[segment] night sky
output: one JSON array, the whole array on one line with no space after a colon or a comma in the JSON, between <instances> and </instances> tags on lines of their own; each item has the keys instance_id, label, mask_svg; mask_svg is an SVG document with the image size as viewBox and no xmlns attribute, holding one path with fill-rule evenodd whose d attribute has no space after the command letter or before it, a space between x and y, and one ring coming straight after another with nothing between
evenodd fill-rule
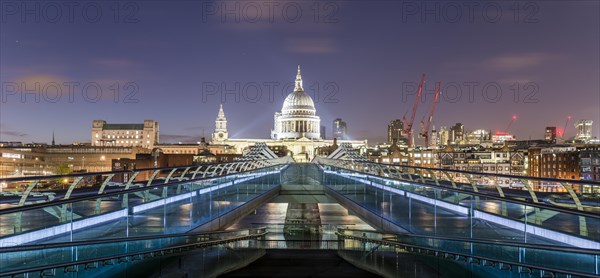
<instances>
[{"instance_id":1,"label":"night sky","mask_svg":"<svg viewBox=\"0 0 600 278\"><path fill-rule=\"evenodd\" d=\"M513 114L519 117L510 130L520 139L542 139L545 126L562 128L568 114L574 118L567 128L567 137L574 135L574 120L594 119L593 136L600 135L600 1L481 2L465 1L347 1L329 2L297 1L147 1L129 2L71 1L78 6L68 7L65 1L27 2L0 0L0 77L2 96L0 107L0 141L50 142L53 129L58 143L90 141L91 120L102 119L114 123L136 123L151 118L159 122L162 142L198 141L203 131L210 138L220 101L224 106L231 138L268 138L273 124L273 113L280 110L285 95L292 90L297 66L301 64L305 90L313 96L318 113L330 137L332 120L340 118L347 122L350 138L369 139L371 143L384 141L388 121L403 116L414 105L413 89L423 73L427 74L426 93L415 120L415 127L430 110L435 81L442 80L443 93L434 118L435 127L464 123L467 129L505 130Z\"/></svg>"}]
</instances>

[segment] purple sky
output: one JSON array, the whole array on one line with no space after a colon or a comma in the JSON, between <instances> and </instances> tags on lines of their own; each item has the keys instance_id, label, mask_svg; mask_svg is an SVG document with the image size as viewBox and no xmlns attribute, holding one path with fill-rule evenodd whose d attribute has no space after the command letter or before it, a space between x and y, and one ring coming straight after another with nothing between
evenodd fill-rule
<instances>
[{"instance_id":1,"label":"purple sky","mask_svg":"<svg viewBox=\"0 0 600 278\"><path fill-rule=\"evenodd\" d=\"M297 65L301 64L305 89L313 95L318 113L330 136L332 120L339 117L347 122L350 136L355 139L369 139L372 143L384 140L388 121L402 116L413 107L414 97L410 88L427 72L426 96L416 116L415 127L430 110L434 82L441 80L444 91L434 117L435 126L450 126L457 122L464 123L467 130L480 129L504 130L514 113L519 117L509 130L522 139L543 137L544 126L563 127L567 115L574 117L567 129L567 137L574 135L573 122L580 119L594 119L594 136L600 135L600 5L598 1L543 1L535 2L487 1L470 6L471 1L342 1L338 2L278 1L271 7L268 1L156 1L120 2L116 8L112 2L73 1L78 5L70 8L62 2L25 2L30 13L23 12L22 1L4 1L0 3L0 77L2 98L0 104L0 141L49 142L54 129L58 144L90 140L91 120L102 119L116 123L133 123L151 119L159 120L162 141L197 141L204 127L206 137L210 137L219 105L223 101L230 134L234 138L268 138L273 124L273 113L280 110L284 97L291 89ZM62 91L61 99L56 99L57 83ZM96 94L96 84L103 90L101 96ZM79 83L69 95L69 85ZM470 94L468 84L478 84ZM240 10L228 13L223 9L234 10L237 4ZM103 12L95 22L96 10ZM461 87L462 97L458 96L457 85ZM263 93L257 98L257 87ZM458 7L462 16L456 17ZM303 13L296 17L298 8Z\"/></svg>"}]
</instances>

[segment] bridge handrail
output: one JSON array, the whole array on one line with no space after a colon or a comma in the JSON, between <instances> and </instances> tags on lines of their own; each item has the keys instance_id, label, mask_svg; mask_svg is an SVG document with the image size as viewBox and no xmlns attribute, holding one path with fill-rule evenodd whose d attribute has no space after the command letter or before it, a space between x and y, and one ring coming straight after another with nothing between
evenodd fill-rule
<instances>
[{"instance_id":1,"label":"bridge handrail","mask_svg":"<svg viewBox=\"0 0 600 278\"><path fill-rule=\"evenodd\" d=\"M433 253L430 255L449 254L458 258L461 256L467 258L473 258L479 260L484 260L490 262L495 262L510 265L512 265L545 271L570 275L576 275L582 277L599 277L593 274L577 271L561 269L556 268L530 264L522 262L517 262L494 258L491 258L458 252L451 251L439 248L430 247L396 241L381 239L375 239L364 236L351 235L347 235L339 231L335 233L342 238L355 239L367 242L374 242L381 245L394 246L405 248L409 248L421 250L425 250L426 254ZM462 242L472 242L469 240L461 239ZM536 246L537 249L543 249ZM506 246L503 242L501 245ZM576 253L580 253L578 250Z\"/></svg>"},{"instance_id":2,"label":"bridge handrail","mask_svg":"<svg viewBox=\"0 0 600 278\"><path fill-rule=\"evenodd\" d=\"M266 227L255 227L253 228L245 228L226 230L213 231L193 232L170 234L136 236L124 238L119 238L97 239L67 242L47 243L39 243L28 245L23 245L4 247L0 247L0 253L5 252L31 251L32 250L65 247L70 247L109 243L113 243L143 240L167 238L185 237L194 236L212 235L221 234L234 233L246 231L250 233L253 231L261 231L261 233L266 231Z\"/></svg>"},{"instance_id":3,"label":"bridge handrail","mask_svg":"<svg viewBox=\"0 0 600 278\"><path fill-rule=\"evenodd\" d=\"M600 255L600 250L596 249L584 248L565 246L542 244L521 243L517 243L498 240L480 239L468 239L459 237L443 236L419 235L421 234L407 233L381 232L373 230L359 229L351 229L340 227L337 232L347 232L368 233L386 235L391 235L399 237L413 237L429 239L458 241L488 244L500 244L504 246L521 247L526 247L542 249L546 249L554 251L569 252L573 252L594 255Z\"/></svg>"},{"instance_id":4,"label":"bridge handrail","mask_svg":"<svg viewBox=\"0 0 600 278\"><path fill-rule=\"evenodd\" d=\"M461 170L427 167L406 165L385 163L380 163L368 161L337 160L337 161L341 162L350 163L360 163L365 164L380 165L388 167L399 167L413 169L437 171L441 171L464 174L472 175L485 176L490 176L513 179L524 179L544 182L563 183L571 183L598 186L600 187L600 181L582 180L575 180L537 177L517 175L513 175L493 173L486 173ZM325 158L320 157L316 157L314 161L320 164L327 164L332 162L336 160ZM335 165L335 162L332 166L340 167L340 165Z\"/></svg>"},{"instance_id":5,"label":"bridge handrail","mask_svg":"<svg viewBox=\"0 0 600 278\"><path fill-rule=\"evenodd\" d=\"M22 181L60 179L75 177L83 177L116 174L134 173L135 172L158 170L160 171L178 169L184 169L188 167L212 166L232 164L239 164L244 163L249 161L241 160L239 161L226 162L210 163L204 163L188 165L167 167L147 168L140 168L124 170L116 171L90 172L79 173L75 173L60 175L27 176L21 177L0 178L0 182L17 182ZM256 161L274 161L272 160L253 160Z\"/></svg>"},{"instance_id":6,"label":"bridge handrail","mask_svg":"<svg viewBox=\"0 0 600 278\"><path fill-rule=\"evenodd\" d=\"M79 201L90 200L132 193L148 190L150 187L144 186L145 187L138 187L123 189L118 191L104 192L100 194L95 193L83 196L77 196L67 199L56 199L51 201L31 204L27 204L25 205L0 209L0 215L1 215L41 208L77 202ZM264 170L283 165L271 165L242 172L238 172L216 177L205 177L197 178L193 180L176 181L171 181L167 183L155 184L151 186L153 188L164 188L185 183L216 179L220 179L242 174L246 174Z\"/></svg>"},{"instance_id":7,"label":"bridge handrail","mask_svg":"<svg viewBox=\"0 0 600 278\"><path fill-rule=\"evenodd\" d=\"M433 184L428 183L424 185L427 186L450 191L453 191L470 195L488 198L501 201L509 201L509 202L533 207L546 209L553 210L570 214L576 214L582 216L598 219L600 219L600 215L592 212L575 210L564 207L559 206L555 206L544 203L535 203L507 197L502 197L486 193L480 192L471 191L459 188L455 188L440 186ZM401 182L408 182L406 181L391 177L383 177L376 175L368 173L360 172L353 170L342 168L338 166L332 166L349 171L352 171L359 174L369 176L378 179L387 179L396 181Z\"/></svg>"},{"instance_id":8,"label":"bridge handrail","mask_svg":"<svg viewBox=\"0 0 600 278\"><path fill-rule=\"evenodd\" d=\"M76 265L82 265L127 257L131 257L149 254L153 254L157 252L161 252L190 247L195 248L204 248L204 247L230 243L236 241L251 239L256 239L266 235L267 231L263 229L262 232L223 239L210 240L176 245L148 250L141 251L102 257L61 263L26 268L4 272L0 272L0 276L12 276L20 274L41 271L52 269L63 268ZM174 236L172 235L169 237L196 236L201 236L208 233L198 233L196 234L179 234ZM162 234L161 236L148 237L151 239L163 238ZM241 229L244 230L255 230L253 229Z\"/></svg>"}]
</instances>

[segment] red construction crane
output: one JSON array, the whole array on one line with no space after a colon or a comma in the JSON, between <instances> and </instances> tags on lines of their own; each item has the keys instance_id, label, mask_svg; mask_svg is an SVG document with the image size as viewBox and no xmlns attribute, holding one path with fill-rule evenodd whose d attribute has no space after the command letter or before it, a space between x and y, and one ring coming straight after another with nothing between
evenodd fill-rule
<instances>
[{"instance_id":1,"label":"red construction crane","mask_svg":"<svg viewBox=\"0 0 600 278\"><path fill-rule=\"evenodd\" d=\"M418 106L420 102L420 97L422 92L423 84L424 84L426 75L423 72L421 81L419 85L412 111L411 117L409 122L406 121L406 117L403 117L404 129L407 136L408 146L411 147L413 146L412 129Z\"/></svg>"},{"instance_id":2,"label":"red construction crane","mask_svg":"<svg viewBox=\"0 0 600 278\"><path fill-rule=\"evenodd\" d=\"M508 125L504 131L505 134L509 132L508 131L513 123L517 120L517 116L515 115L513 115L511 119L511 120Z\"/></svg>"},{"instance_id":3,"label":"red construction crane","mask_svg":"<svg viewBox=\"0 0 600 278\"><path fill-rule=\"evenodd\" d=\"M561 139L564 139L564 134L565 136L567 126L570 120L571 120L571 116L567 116L567 119L563 128L561 136Z\"/></svg>"},{"instance_id":4,"label":"red construction crane","mask_svg":"<svg viewBox=\"0 0 600 278\"><path fill-rule=\"evenodd\" d=\"M429 143L429 137L430 127L435 110L436 106L439 101L439 97L441 86L441 81L438 81L436 85L434 98L431 109L426 126L425 125L423 121L421 121L421 134L420 134L425 140L426 147Z\"/></svg>"}]
</instances>

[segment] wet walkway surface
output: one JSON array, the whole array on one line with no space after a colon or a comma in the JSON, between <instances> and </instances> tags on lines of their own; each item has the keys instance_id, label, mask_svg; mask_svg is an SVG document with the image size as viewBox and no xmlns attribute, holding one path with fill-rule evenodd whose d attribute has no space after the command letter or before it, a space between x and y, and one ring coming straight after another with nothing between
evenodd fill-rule
<instances>
[{"instance_id":1,"label":"wet walkway surface","mask_svg":"<svg viewBox=\"0 0 600 278\"><path fill-rule=\"evenodd\" d=\"M223 275L218 277L368 277L381 277L364 270L355 267L338 256L336 251L316 250L267 250L266 255L246 267Z\"/></svg>"}]
</instances>

